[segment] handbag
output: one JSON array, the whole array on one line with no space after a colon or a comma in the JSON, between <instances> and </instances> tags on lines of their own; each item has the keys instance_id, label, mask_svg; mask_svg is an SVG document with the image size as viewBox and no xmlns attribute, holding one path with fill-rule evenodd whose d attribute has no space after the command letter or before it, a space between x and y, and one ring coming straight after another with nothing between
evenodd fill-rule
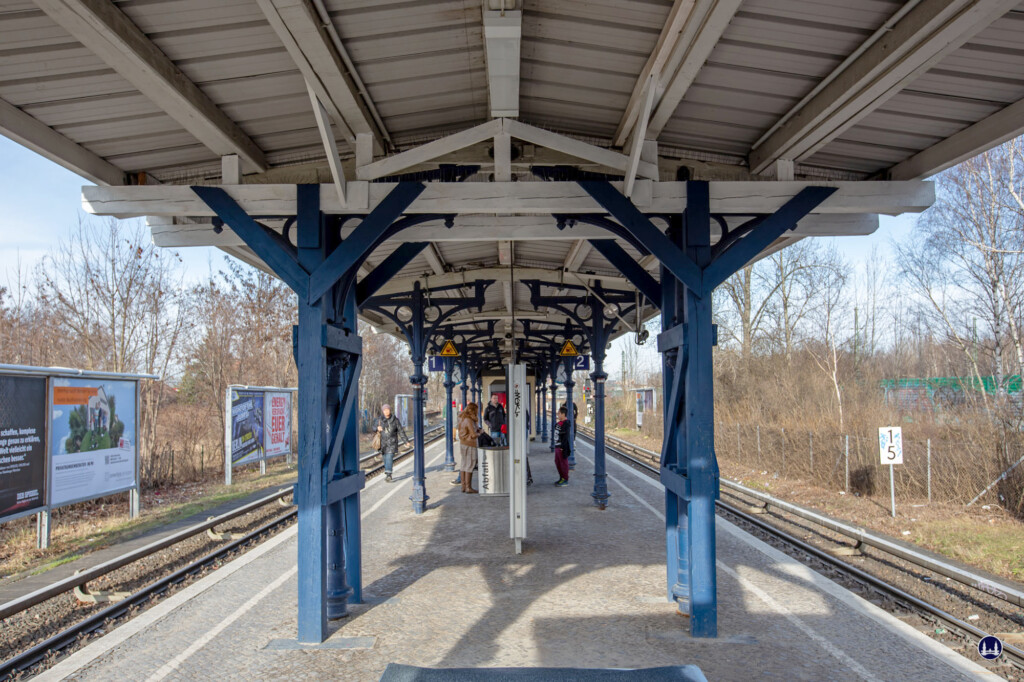
<instances>
[{"instance_id":1,"label":"handbag","mask_svg":"<svg viewBox=\"0 0 1024 682\"><path fill-rule=\"evenodd\" d=\"M373 437L371 445L375 451L380 451L382 446L381 432L377 431Z\"/></svg>"}]
</instances>

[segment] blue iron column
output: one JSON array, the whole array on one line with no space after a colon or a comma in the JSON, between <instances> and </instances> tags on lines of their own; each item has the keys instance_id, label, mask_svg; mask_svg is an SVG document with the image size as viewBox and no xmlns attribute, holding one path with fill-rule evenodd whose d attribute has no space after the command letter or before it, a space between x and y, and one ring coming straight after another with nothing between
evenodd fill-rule
<instances>
[{"instance_id":1,"label":"blue iron column","mask_svg":"<svg viewBox=\"0 0 1024 682\"><path fill-rule=\"evenodd\" d=\"M468 358L464 355L461 360L463 369L462 375L463 379L461 386L461 395L462 409L466 408L468 397L469 386L471 379L471 370L469 365Z\"/></svg>"},{"instance_id":2,"label":"blue iron column","mask_svg":"<svg viewBox=\"0 0 1024 682\"><path fill-rule=\"evenodd\" d=\"M548 424L547 399L546 368L539 373L538 378L540 393L539 411L541 419L541 425L540 438L541 442L547 442L548 438Z\"/></svg>"},{"instance_id":3,"label":"blue iron column","mask_svg":"<svg viewBox=\"0 0 1024 682\"><path fill-rule=\"evenodd\" d=\"M557 359L551 363L550 370L551 404L551 436L549 448L553 453L556 445L555 438L555 430L557 423L557 385L556 381L557 373Z\"/></svg>"},{"instance_id":4,"label":"blue iron column","mask_svg":"<svg viewBox=\"0 0 1024 682\"><path fill-rule=\"evenodd\" d=\"M453 428L454 421L453 416L453 408L452 404L454 383L452 379L453 358L444 358L444 386L446 393L446 446L444 471L455 471L454 448L453 444L455 435Z\"/></svg>"},{"instance_id":5,"label":"blue iron column","mask_svg":"<svg viewBox=\"0 0 1024 682\"><path fill-rule=\"evenodd\" d=\"M413 502L413 509L416 514L422 514L425 510L426 503L429 498L425 490L424 441L424 388L427 378L424 372L425 352L426 344L425 339L424 298L420 283L419 280L413 284L411 332L412 338L410 345L414 371L410 378L414 392L414 423L413 427L414 453L413 492L409 499Z\"/></svg>"},{"instance_id":6,"label":"blue iron column","mask_svg":"<svg viewBox=\"0 0 1024 682\"><path fill-rule=\"evenodd\" d=\"M541 413L545 411L542 407L540 381L536 379L541 376L540 371L534 369L534 375L536 382L534 389L534 435L540 435L541 431Z\"/></svg>"},{"instance_id":7,"label":"blue iron column","mask_svg":"<svg viewBox=\"0 0 1024 682\"><path fill-rule=\"evenodd\" d=\"M610 497L607 486L605 451L605 382L608 376L603 369L603 364L605 357L605 340L600 338L600 344L595 343L591 349L595 370L590 376L594 382L594 417L595 421L594 426L595 435L594 442L594 488L592 495L595 504L599 509L604 510ZM604 326L602 322L594 327Z\"/></svg>"},{"instance_id":8,"label":"blue iron column","mask_svg":"<svg viewBox=\"0 0 1024 682\"><path fill-rule=\"evenodd\" d=\"M567 358L564 363L566 374L566 380L564 384L566 391L566 402L569 436L570 450L569 463L570 469L575 469L575 428L574 409L573 390L575 383L572 377L573 373L573 366L575 358Z\"/></svg>"}]
</instances>

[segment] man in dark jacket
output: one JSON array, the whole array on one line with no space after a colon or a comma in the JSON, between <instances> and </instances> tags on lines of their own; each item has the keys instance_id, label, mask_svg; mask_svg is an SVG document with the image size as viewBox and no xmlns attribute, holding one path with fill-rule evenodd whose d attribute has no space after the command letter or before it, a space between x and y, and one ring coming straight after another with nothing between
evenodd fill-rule
<instances>
[{"instance_id":1,"label":"man in dark jacket","mask_svg":"<svg viewBox=\"0 0 1024 682\"><path fill-rule=\"evenodd\" d=\"M400 442L406 442L409 440L401 421L392 413L390 404L382 404L382 415L376 419L376 430L380 433L381 443L380 450L383 456L386 478L386 482L392 482L392 475L394 458ZM398 436L401 435L401 441Z\"/></svg>"},{"instance_id":2,"label":"man in dark jacket","mask_svg":"<svg viewBox=\"0 0 1024 682\"><path fill-rule=\"evenodd\" d=\"M573 400L572 409L572 421L571 440L572 450L568 458L570 470L575 468L575 458L574 447L579 409L577 403ZM566 403L563 403L559 411L564 410L568 416L568 407Z\"/></svg>"},{"instance_id":3,"label":"man in dark jacket","mask_svg":"<svg viewBox=\"0 0 1024 682\"><path fill-rule=\"evenodd\" d=\"M502 428L507 424L506 412L497 394L492 394L490 402L485 409L483 417L484 421L488 428L491 437L497 444L503 446L508 444L507 438Z\"/></svg>"}]
</instances>

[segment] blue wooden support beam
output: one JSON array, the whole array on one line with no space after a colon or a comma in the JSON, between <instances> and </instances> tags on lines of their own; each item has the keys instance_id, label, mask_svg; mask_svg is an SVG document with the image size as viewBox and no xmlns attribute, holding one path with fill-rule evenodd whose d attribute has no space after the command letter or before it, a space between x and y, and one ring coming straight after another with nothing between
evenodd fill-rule
<instances>
[{"instance_id":1,"label":"blue wooden support beam","mask_svg":"<svg viewBox=\"0 0 1024 682\"><path fill-rule=\"evenodd\" d=\"M591 239L590 244L616 268L634 286L650 301L656 306L660 306L660 287L657 281L645 270L623 249L613 240Z\"/></svg>"},{"instance_id":2,"label":"blue wooden support beam","mask_svg":"<svg viewBox=\"0 0 1024 682\"><path fill-rule=\"evenodd\" d=\"M630 232L651 253L656 255L669 271L689 288L698 292L703 291L701 269L680 249L669 240L628 198L624 196L607 181L581 180L577 183Z\"/></svg>"},{"instance_id":3,"label":"blue wooden support beam","mask_svg":"<svg viewBox=\"0 0 1024 682\"><path fill-rule=\"evenodd\" d=\"M366 476L364 471L358 471L358 472L347 474L341 477L332 479L327 487L325 504L332 504L346 499L356 494L360 491L365 488L365 480Z\"/></svg>"},{"instance_id":4,"label":"blue wooden support beam","mask_svg":"<svg viewBox=\"0 0 1024 682\"><path fill-rule=\"evenodd\" d=\"M713 290L736 272L741 269L785 232L795 228L798 222L838 190L834 187L808 187L803 189L794 197L788 201L776 212L760 221L748 234L731 245L714 259L704 270L702 296L709 296Z\"/></svg>"},{"instance_id":5,"label":"blue wooden support beam","mask_svg":"<svg viewBox=\"0 0 1024 682\"><path fill-rule=\"evenodd\" d=\"M714 448L714 400L712 352L713 340L711 296L686 288L682 302L685 337L684 402L686 477L690 484L690 499L680 498L680 504L689 508L687 515L689 552L690 624L692 637L717 637L717 595L715 507L719 484L717 463ZM687 189L687 208L684 214L685 244L688 257L700 268L707 268L711 263L710 226L708 187L707 182L689 182Z\"/></svg>"},{"instance_id":6,"label":"blue wooden support beam","mask_svg":"<svg viewBox=\"0 0 1024 682\"><path fill-rule=\"evenodd\" d=\"M323 460L326 448L327 400L327 352L322 343L322 329L328 321L326 301L309 302L300 294L298 301L297 361L299 390L298 397L299 435L298 478L296 485L296 502L298 509L298 641L308 643L321 643L328 635L327 593L328 589L328 507L323 504L323 492L328 482L325 478ZM309 206L313 199L300 193L302 211L297 221L298 259L305 272L314 269L323 260L325 248L318 206ZM341 520L331 518L335 525Z\"/></svg>"},{"instance_id":7,"label":"blue wooden support beam","mask_svg":"<svg viewBox=\"0 0 1024 682\"><path fill-rule=\"evenodd\" d=\"M315 302L364 258L386 231L425 189L424 184L417 182L401 182L372 210L360 224L346 239L343 248L337 248L311 273L307 297L310 302Z\"/></svg>"},{"instance_id":8,"label":"blue wooden support beam","mask_svg":"<svg viewBox=\"0 0 1024 682\"><path fill-rule=\"evenodd\" d=\"M301 298L305 298L308 287L309 273L300 264L294 248L285 238L255 221L221 188L205 186L192 186L191 188L204 203L249 246L257 256Z\"/></svg>"},{"instance_id":9,"label":"blue wooden support beam","mask_svg":"<svg viewBox=\"0 0 1024 682\"><path fill-rule=\"evenodd\" d=\"M399 246L381 262L357 284L356 296L357 300L357 305L361 306L392 278L396 275L429 245L429 242L404 242Z\"/></svg>"}]
</instances>

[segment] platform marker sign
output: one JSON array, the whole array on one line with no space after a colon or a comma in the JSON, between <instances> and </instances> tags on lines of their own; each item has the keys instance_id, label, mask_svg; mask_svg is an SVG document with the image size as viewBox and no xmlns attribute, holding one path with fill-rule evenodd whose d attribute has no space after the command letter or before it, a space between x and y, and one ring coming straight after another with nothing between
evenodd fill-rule
<instances>
[{"instance_id":1,"label":"platform marker sign","mask_svg":"<svg viewBox=\"0 0 1024 682\"><path fill-rule=\"evenodd\" d=\"M451 340L446 340L442 347L440 353L440 357L458 357L460 356L459 352L454 344Z\"/></svg>"},{"instance_id":2,"label":"platform marker sign","mask_svg":"<svg viewBox=\"0 0 1024 682\"><path fill-rule=\"evenodd\" d=\"M880 459L882 464L897 465L903 465L903 448L901 427L881 427L879 430L879 443Z\"/></svg>"},{"instance_id":3,"label":"platform marker sign","mask_svg":"<svg viewBox=\"0 0 1024 682\"><path fill-rule=\"evenodd\" d=\"M581 355L573 343L571 339L566 339L559 352L560 357L573 357Z\"/></svg>"},{"instance_id":4,"label":"platform marker sign","mask_svg":"<svg viewBox=\"0 0 1024 682\"><path fill-rule=\"evenodd\" d=\"M894 465L903 463L903 447L901 427L879 427L879 444L880 460L883 465L888 464L890 468L891 517L895 518L894 470Z\"/></svg>"}]
</instances>

